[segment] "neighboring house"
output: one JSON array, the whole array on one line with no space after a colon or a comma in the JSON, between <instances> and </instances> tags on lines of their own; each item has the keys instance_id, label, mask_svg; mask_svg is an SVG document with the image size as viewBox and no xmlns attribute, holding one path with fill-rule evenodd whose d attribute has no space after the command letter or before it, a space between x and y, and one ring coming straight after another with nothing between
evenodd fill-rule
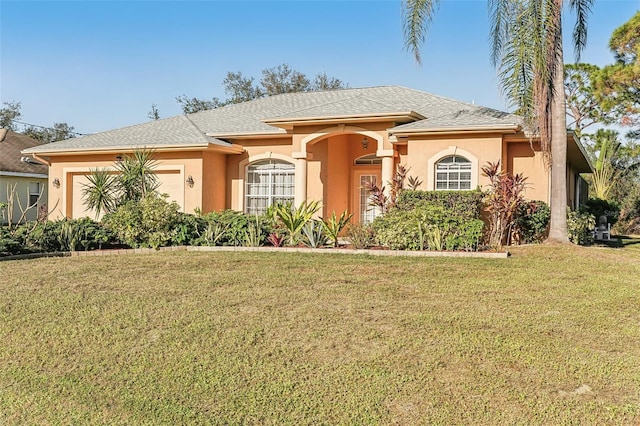
<instances>
[{"instance_id":1,"label":"neighboring house","mask_svg":"<svg viewBox=\"0 0 640 426\"><path fill-rule=\"evenodd\" d=\"M39 212L47 210L46 204L48 197L47 192L48 166L37 161L33 157L20 154L22 150L33 148L43 143L24 135L16 133L7 129L0 129L0 205L7 205L0 209L0 224L7 224L10 218L12 223L17 223L20 219L27 220L37 220Z\"/></svg>"},{"instance_id":2,"label":"neighboring house","mask_svg":"<svg viewBox=\"0 0 640 426\"><path fill-rule=\"evenodd\" d=\"M370 221L373 216L363 184L370 181L386 184L392 177L397 163L410 168L409 174L420 179L424 190L453 190L472 189L489 183L481 174L481 165L499 160L506 171L528 176L527 198L549 201L550 179L538 142L524 134L519 116L402 87L385 86L332 91L283 94L187 115L173 117L27 149L23 152L49 162L51 180L60 182L59 187L49 186L49 207L58 206L52 213L53 218L91 216L81 199L82 187L91 168L110 167L122 156L144 147L155 150L161 189L187 213L199 208L204 212L229 208L250 213L261 213L275 201L292 201L296 206L305 200L321 200L323 205L322 216L348 209L358 221ZM568 205L575 205L583 185L578 173L591 173L591 167L579 142L571 135L567 138L568 162Z\"/></svg>"}]
</instances>

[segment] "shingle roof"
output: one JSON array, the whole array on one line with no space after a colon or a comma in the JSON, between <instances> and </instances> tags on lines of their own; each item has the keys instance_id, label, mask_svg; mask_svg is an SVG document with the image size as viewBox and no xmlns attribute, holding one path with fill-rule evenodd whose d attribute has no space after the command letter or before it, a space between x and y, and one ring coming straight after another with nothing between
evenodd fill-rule
<instances>
[{"instance_id":1,"label":"shingle roof","mask_svg":"<svg viewBox=\"0 0 640 426\"><path fill-rule=\"evenodd\" d=\"M41 142L25 135L19 134L9 130L0 142L0 173L4 172L40 175L48 175L48 166L38 163L31 159L29 162L21 161L22 156L21 151L25 149L43 145Z\"/></svg>"},{"instance_id":2,"label":"shingle roof","mask_svg":"<svg viewBox=\"0 0 640 426\"><path fill-rule=\"evenodd\" d=\"M474 107L476 108L462 109L454 112L450 112L410 123L394 127L391 131L397 133L405 132L426 131L440 129L469 129L469 130L489 127L493 128L506 127L512 127L516 128L523 125L521 117L508 113L484 107Z\"/></svg>"},{"instance_id":3,"label":"shingle roof","mask_svg":"<svg viewBox=\"0 0 640 426\"><path fill-rule=\"evenodd\" d=\"M210 136L223 138L241 134L286 134L286 130L264 123L265 120L284 121L310 117L321 118L370 115L388 115L413 112L428 119L416 122L414 126L445 126L460 127L468 124L487 125L516 120L513 115L415 90L397 86L381 86L375 87L316 92L292 93L277 95L182 116L178 116L54 143L29 151L46 152L73 150L95 150L121 148L156 147L184 145L188 146L227 143Z\"/></svg>"},{"instance_id":4,"label":"shingle roof","mask_svg":"<svg viewBox=\"0 0 640 426\"><path fill-rule=\"evenodd\" d=\"M229 143L204 135L193 123L188 116L182 115L108 131L82 137L69 139L41 146L36 149L25 150L24 153L70 150L130 149L138 147L157 148L184 145L192 146L197 145L207 146L207 144L230 146Z\"/></svg>"}]
</instances>

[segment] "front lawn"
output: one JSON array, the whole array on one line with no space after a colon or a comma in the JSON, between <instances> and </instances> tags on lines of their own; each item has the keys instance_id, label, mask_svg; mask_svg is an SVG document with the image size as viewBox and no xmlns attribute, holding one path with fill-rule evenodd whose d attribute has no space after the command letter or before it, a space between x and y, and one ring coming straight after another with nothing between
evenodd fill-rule
<instances>
[{"instance_id":1,"label":"front lawn","mask_svg":"<svg viewBox=\"0 0 640 426\"><path fill-rule=\"evenodd\" d=\"M640 250L627 243L625 248L587 248L561 245L515 248L510 259L417 258L241 252L221 253L178 252L107 257L59 258L0 262L0 424L516 424L638 424L640 418Z\"/></svg>"}]
</instances>

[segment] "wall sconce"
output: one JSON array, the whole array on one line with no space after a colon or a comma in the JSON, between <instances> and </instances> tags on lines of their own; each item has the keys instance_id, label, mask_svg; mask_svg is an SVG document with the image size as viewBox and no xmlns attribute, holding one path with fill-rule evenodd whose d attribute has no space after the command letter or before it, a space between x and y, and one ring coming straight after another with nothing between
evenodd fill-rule
<instances>
[{"instance_id":1,"label":"wall sconce","mask_svg":"<svg viewBox=\"0 0 640 426\"><path fill-rule=\"evenodd\" d=\"M58 178L54 178L52 182L52 184L55 188L59 188L61 184L59 179Z\"/></svg>"},{"instance_id":2,"label":"wall sconce","mask_svg":"<svg viewBox=\"0 0 640 426\"><path fill-rule=\"evenodd\" d=\"M191 175L189 175L186 181L187 185L191 188L193 188L194 184L194 181Z\"/></svg>"},{"instance_id":3,"label":"wall sconce","mask_svg":"<svg viewBox=\"0 0 640 426\"><path fill-rule=\"evenodd\" d=\"M117 155L115 158L117 162L121 162L123 159L122 155Z\"/></svg>"},{"instance_id":4,"label":"wall sconce","mask_svg":"<svg viewBox=\"0 0 640 426\"><path fill-rule=\"evenodd\" d=\"M362 147L365 152L368 148L369 142L367 138L368 137L364 137L362 141Z\"/></svg>"}]
</instances>

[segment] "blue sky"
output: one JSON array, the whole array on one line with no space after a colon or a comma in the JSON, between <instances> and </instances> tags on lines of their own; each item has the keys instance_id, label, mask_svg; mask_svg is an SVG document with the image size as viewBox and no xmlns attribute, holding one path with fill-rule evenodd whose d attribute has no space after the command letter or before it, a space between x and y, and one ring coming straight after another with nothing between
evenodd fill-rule
<instances>
[{"instance_id":1,"label":"blue sky","mask_svg":"<svg viewBox=\"0 0 640 426\"><path fill-rule=\"evenodd\" d=\"M423 51L423 67L418 66L403 45L400 1L241 1L58 1L0 0L0 102L17 101L22 103L23 122L47 126L57 122L67 122L79 132L92 133L144 122L152 104L156 103L163 118L181 113L175 97L183 94L198 98L226 97L221 84L227 71L240 71L245 75L260 78L262 69L288 63L292 68L312 76L320 72L342 79L352 87L400 85L490 107L506 110L489 57L487 2L478 0L442 0ZM640 7L638 0L596 0L589 24L589 44L582 57L582 61L603 65L613 61L607 45L612 31L630 18ZM573 51L567 48L565 61L573 61ZM572 24L572 16L566 15L565 24Z\"/></svg>"}]
</instances>

